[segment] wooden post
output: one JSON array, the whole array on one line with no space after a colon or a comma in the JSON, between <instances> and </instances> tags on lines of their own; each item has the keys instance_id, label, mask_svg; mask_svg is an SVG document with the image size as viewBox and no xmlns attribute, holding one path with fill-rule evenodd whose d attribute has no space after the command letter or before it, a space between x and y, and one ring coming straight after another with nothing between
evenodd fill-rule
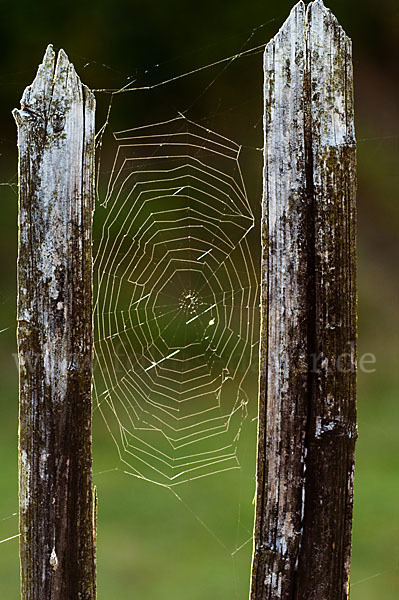
<instances>
[{"instance_id":1,"label":"wooden post","mask_svg":"<svg viewBox=\"0 0 399 600\"><path fill-rule=\"evenodd\" d=\"M257 491L251 600L342 600L348 598L352 515L354 455L356 433L356 282L355 149L353 105L351 43L331 12L318 0L306 6L301 1L293 8L291 15L265 51L265 159L262 228L262 322L261 335Z\"/></svg>"},{"instance_id":2,"label":"wooden post","mask_svg":"<svg viewBox=\"0 0 399 600\"><path fill-rule=\"evenodd\" d=\"M93 521L91 434L92 320L92 216L94 197L94 129L95 103L93 95L81 82L63 50L56 55L50 45L32 85L24 91L20 109L12 111L18 127L19 166L18 340L20 379L19 467L21 587L21 600L91 600L95 598L95 537Z\"/></svg>"}]
</instances>

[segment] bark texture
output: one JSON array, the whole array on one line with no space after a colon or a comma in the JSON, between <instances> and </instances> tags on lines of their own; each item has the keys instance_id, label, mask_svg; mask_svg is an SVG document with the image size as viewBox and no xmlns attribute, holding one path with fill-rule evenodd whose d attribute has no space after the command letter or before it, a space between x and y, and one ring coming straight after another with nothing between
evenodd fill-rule
<instances>
[{"instance_id":1,"label":"bark texture","mask_svg":"<svg viewBox=\"0 0 399 600\"><path fill-rule=\"evenodd\" d=\"M351 43L331 12L318 0L306 8L303 2L297 3L286 23L265 50L265 159L262 225L262 321L261 332L257 491L251 600L343 600L348 598L352 516L354 452L356 436L356 271L355 152Z\"/></svg>"},{"instance_id":2,"label":"bark texture","mask_svg":"<svg viewBox=\"0 0 399 600\"><path fill-rule=\"evenodd\" d=\"M66 55L62 50L56 55L50 45L32 85L24 91L20 110L13 111L18 128L19 168L18 340L20 380L19 469L21 589L22 600L93 600L95 596L95 539L93 513L91 434L92 323L92 217L94 197L94 128L95 102L92 93L82 85Z\"/></svg>"}]
</instances>

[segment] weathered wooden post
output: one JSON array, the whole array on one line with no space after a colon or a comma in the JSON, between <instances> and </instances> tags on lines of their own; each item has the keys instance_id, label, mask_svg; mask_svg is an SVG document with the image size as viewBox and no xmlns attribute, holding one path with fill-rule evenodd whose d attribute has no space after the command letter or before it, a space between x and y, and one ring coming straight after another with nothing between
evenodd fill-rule
<instances>
[{"instance_id":1,"label":"weathered wooden post","mask_svg":"<svg viewBox=\"0 0 399 600\"><path fill-rule=\"evenodd\" d=\"M95 103L93 95L80 81L63 50L57 54L49 46L32 85L24 91L20 110L13 111L18 128L19 168L18 341L20 376L19 471L21 588L22 600L91 600L95 598L95 540L93 512L91 437L92 317L92 216L94 197L94 129Z\"/></svg>"},{"instance_id":2,"label":"weathered wooden post","mask_svg":"<svg viewBox=\"0 0 399 600\"><path fill-rule=\"evenodd\" d=\"M251 600L342 600L348 598L352 513L354 453L356 434L355 386L356 304L355 144L354 131L351 43L331 12L318 0L306 7L302 1L297 4L286 22L265 50L265 159L262 228L262 312L257 493Z\"/></svg>"}]
</instances>

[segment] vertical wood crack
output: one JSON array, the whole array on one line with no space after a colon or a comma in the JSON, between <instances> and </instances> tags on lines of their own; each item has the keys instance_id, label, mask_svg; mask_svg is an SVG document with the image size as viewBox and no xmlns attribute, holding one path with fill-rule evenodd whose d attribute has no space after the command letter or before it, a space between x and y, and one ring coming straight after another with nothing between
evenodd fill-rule
<instances>
[{"instance_id":1,"label":"vertical wood crack","mask_svg":"<svg viewBox=\"0 0 399 600\"><path fill-rule=\"evenodd\" d=\"M306 6L300 1L292 10L290 16L265 51L265 159L262 213L262 294L257 484L251 600L346 600L348 595L353 487L353 471L356 422L356 374L354 368L347 369L348 345L356 345L356 324L355 147L353 121L353 99L350 42L333 15L320 0Z\"/></svg>"}]
</instances>

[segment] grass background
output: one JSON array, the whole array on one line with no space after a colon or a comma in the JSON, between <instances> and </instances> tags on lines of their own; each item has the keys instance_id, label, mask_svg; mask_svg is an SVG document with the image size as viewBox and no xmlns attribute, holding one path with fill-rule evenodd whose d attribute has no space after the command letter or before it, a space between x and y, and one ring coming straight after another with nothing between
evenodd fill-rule
<instances>
[{"instance_id":1,"label":"grass background","mask_svg":"<svg viewBox=\"0 0 399 600\"><path fill-rule=\"evenodd\" d=\"M329 3L354 42L359 178L359 353L373 352L377 359L375 374L359 373L359 437L357 451L351 599L355 600L395 600L399 595L399 501L398 304L397 268L399 123L397 62L399 10L396 0L341 1ZM19 101L23 88L32 81L47 42L66 49L84 81L93 88L123 87L133 76L137 85L150 85L268 41L276 32L293 5L288 1L242 0L194 3L181 0L146 3L125 3L120 0L68 3L68 9L46 1L37 6L24 0L4 6L0 39L0 111L2 126L0 145L0 183L16 183L16 135L10 111ZM115 448L98 412L94 413L94 469L99 498L98 547L99 600L118 598L191 600L245 598L248 592L251 543L231 557L238 542L249 538L253 518L255 427L249 419L241 447L242 471L205 479L180 490L181 501L167 491L123 474ZM182 79L143 94L127 94L115 101L111 116L111 128L126 128L171 117L190 106L189 117L251 148L261 146L262 76L261 54ZM16 187L0 186L0 329L9 328L0 334L0 540L16 534L17 486L17 381L15 332L17 219ZM18 599L18 541L14 540L0 544L0 598ZM249 197L258 215L260 198L260 153L249 149L243 155ZM102 125L110 97L98 93L98 127ZM248 384L252 415L256 412L256 376Z\"/></svg>"}]
</instances>

